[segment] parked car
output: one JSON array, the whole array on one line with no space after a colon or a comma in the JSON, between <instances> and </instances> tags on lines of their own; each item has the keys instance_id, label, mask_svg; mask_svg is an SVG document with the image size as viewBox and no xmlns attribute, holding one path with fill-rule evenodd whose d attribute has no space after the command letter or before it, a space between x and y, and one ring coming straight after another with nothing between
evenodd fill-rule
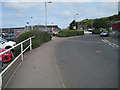
<instances>
[{"instance_id":1,"label":"parked car","mask_svg":"<svg viewBox=\"0 0 120 90\"><path fill-rule=\"evenodd\" d=\"M16 37L17 36L13 33L9 33L5 35L3 35L3 38L9 41L15 41Z\"/></svg>"},{"instance_id":2,"label":"parked car","mask_svg":"<svg viewBox=\"0 0 120 90\"><path fill-rule=\"evenodd\" d=\"M0 61L6 62L10 61L14 59L14 56L12 52L11 51L7 51L7 52L1 55L0 56ZM0 53L1 53L7 50L8 49L0 49Z\"/></svg>"},{"instance_id":3,"label":"parked car","mask_svg":"<svg viewBox=\"0 0 120 90\"><path fill-rule=\"evenodd\" d=\"M53 31L52 34L53 32L53 36L54 36L60 32L58 31Z\"/></svg>"},{"instance_id":4,"label":"parked car","mask_svg":"<svg viewBox=\"0 0 120 90\"><path fill-rule=\"evenodd\" d=\"M101 37L109 36L109 32L107 31L102 31L100 34Z\"/></svg>"},{"instance_id":5,"label":"parked car","mask_svg":"<svg viewBox=\"0 0 120 90\"><path fill-rule=\"evenodd\" d=\"M5 39L0 37L0 48L4 49L8 49L16 45L16 42L12 41L8 41Z\"/></svg>"},{"instance_id":6,"label":"parked car","mask_svg":"<svg viewBox=\"0 0 120 90\"><path fill-rule=\"evenodd\" d=\"M84 34L92 34L92 32L86 30L85 29Z\"/></svg>"}]
</instances>

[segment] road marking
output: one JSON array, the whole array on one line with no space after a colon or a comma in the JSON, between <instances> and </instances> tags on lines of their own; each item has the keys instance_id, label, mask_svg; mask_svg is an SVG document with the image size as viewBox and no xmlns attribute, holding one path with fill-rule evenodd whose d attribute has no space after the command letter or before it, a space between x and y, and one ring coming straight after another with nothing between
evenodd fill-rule
<instances>
[{"instance_id":1,"label":"road marking","mask_svg":"<svg viewBox=\"0 0 120 90\"><path fill-rule=\"evenodd\" d=\"M105 39L102 39L103 42L107 43L111 46L113 47L117 47L118 48L120 46L116 44L109 41Z\"/></svg>"},{"instance_id":2,"label":"road marking","mask_svg":"<svg viewBox=\"0 0 120 90\"><path fill-rule=\"evenodd\" d=\"M103 42L93 41L85 41L73 40L68 40L66 41L78 42L89 43L101 43Z\"/></svg>"}]
</instances>

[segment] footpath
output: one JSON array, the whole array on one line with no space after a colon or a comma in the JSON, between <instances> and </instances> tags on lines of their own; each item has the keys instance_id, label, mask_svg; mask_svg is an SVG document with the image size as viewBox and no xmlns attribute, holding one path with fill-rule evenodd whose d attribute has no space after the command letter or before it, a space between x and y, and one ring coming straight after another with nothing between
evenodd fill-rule
<instances>
[{"instance_id":1,"label":"footpath","mask_svg":"<svg viewBox=\"0 0 120 90\"><path fill-rule=\"evenodd\" d=\"M64 88L64 85L58 68L57 67L56 63L56 59L54 55L55 51L54 53L54 47L57 42L61 41L62 40L56 37L53 37L53 40L50 41L33 50L28 52L24 54L24 62L23 60L21 64L15 73L11 78L8 83L7 82L6 88Z\"/></svg>"}]
</instances>

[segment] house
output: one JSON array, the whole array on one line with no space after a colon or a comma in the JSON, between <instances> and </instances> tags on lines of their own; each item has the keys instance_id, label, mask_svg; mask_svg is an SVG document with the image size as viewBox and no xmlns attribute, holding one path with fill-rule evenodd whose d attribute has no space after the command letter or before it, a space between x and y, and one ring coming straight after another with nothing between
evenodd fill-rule
<instances>
[{"instance_id":1,"label":"house","mask_svg":"<svg viewBox=\"0 0 120 90\"><path fill-rule=\"evenodd\" d=\"M110 34L114 37L115 37L119 38L120 36L120 21L116 21L112 23L112 34Z\"/></svg>"},{"instance_id":2,"label":"house","mask_svg":"<svg viewBox=\"0 0 120 90\"><path fill-rule=\"evenodd\" d=\"M49 25L47 26L50 30L50 32L57 31L61 30L60 29L57 25Z\"/></svg>"},{"instance_id":3,"label":"house","mask_svg":"<svg viewBox=\"0 0 120 90\"><path fill-rule=\"evenodd\" d=\"M112 23L112 30L120 30L120 21L116 21Z\"/></svg>"}]
</instances>

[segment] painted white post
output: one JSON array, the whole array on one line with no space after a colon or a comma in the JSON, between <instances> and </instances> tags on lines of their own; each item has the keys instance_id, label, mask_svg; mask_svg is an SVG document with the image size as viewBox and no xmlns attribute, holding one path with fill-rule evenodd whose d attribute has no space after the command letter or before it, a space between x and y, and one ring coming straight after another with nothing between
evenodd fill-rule
<instances>
[{"instance_id":1,"label":"painted white post","mask_svg":"<svg viewBox=\"0 0 120 90\"><path fill-rule=\"evenodd\" d=\"M2 75L0 73L0 90L2 90Z\"/></svg>"},{"instance_id":2,"label":"painted white post","mask_svg":"<svg viewBox=\"0 0 120 90\"><path fill-rule=\"evenodd\" d=\"M32 50L32 38L30 36L30 50Z\"/></svg>"},{"instance_id":3,"label":"painted white post","mask_svg":"<svg viewBox=\"0 0 120 90\"><path fill-rule=\"evenodd\" d=\"M21 54L22 52L21 56L21 60L23 60L23 43L21 43Z\"/></svg>"}]
</instances>

